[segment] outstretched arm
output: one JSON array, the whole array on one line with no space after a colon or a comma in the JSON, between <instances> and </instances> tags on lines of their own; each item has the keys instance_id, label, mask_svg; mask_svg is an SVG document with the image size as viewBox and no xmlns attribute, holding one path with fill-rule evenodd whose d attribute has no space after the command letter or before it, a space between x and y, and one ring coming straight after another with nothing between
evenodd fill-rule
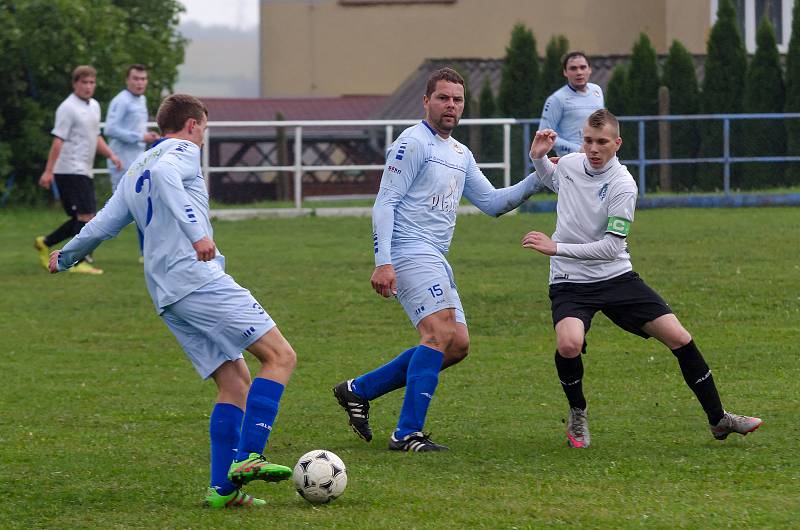
<instances>
[{"instance_id":1,"label":"outstretched arm","mask_svg":"<svg viewBox=\"0 0 800 530\"><path fill-rule=\"evenodd\" d=\"M59 251L55 251L51 254L50 265L50 272L54 273L66 270L74 265L95 249L103 241L113 238L126 226L134 220L121 194L113 194L111 198L95 217L81 229L80 233L71 240Z\"/></svg>"}]
</instances>

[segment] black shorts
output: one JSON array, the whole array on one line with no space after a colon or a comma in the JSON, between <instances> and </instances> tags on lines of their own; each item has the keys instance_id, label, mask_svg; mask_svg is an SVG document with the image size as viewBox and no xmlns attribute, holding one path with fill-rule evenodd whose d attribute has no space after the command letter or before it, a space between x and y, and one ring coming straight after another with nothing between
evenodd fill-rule
<instances>
[{"instance_id":1,"label":"black shorts","mask_svg":"<svg viewBox=\"0 0 800 530\"><path fill-rule=\"evenodd\" d=\"M551 284L549 292L554 327L564 317L576 317L584 323L585 333L589 331L592 318L597 311L601 311L614 323L622 329L645 338L650 336L641 329L643 325L663 315L673 313L669 306L658 293L651 288L635 272L631 271L611 279L589 283L563 283Z\"/></svg>"},{"instance_id":2,"label":"black shorts","mask_svg":"<svg viewBox=\"0 0 800 530\"><path fill-rule=\"evenodd\" d=\"M54 174L62 205L67 215L71 217L75 217L80 214L92 214L96 213L97 207L93 179L85 175L71 174Z\"/></svg>"}]
</instances>

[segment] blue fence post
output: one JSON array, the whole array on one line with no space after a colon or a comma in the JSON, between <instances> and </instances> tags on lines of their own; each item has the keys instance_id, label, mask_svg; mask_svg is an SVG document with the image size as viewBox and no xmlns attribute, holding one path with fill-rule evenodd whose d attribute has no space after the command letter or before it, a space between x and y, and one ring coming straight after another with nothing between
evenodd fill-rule
<instances>
[{"instance_id":1,"label":"blue fence post","mask_svg":"<svg viewBox=\"0 0 800 530\"><path fill-rule=\"evenodd\" d=\"M639 193L640 197L645 197L646 178L645 171L646 173L645 152L645 121L641 118L638 122L639 162Z\"/></svg>"},{"instance_id":2,"label":"blue fence post","mask_svg":"<svg viewBox=\"0 0 800 530\"><path fill-rule=\"evenodd\" d=\"M528 155L531 142L530 123L526 122L523 125L523 156L525 171L525 176L533 171L532 167L532 163Z\"/></svg>"},{"instance_id":3,"label":"blue fence post","mask_svg":"<svg viewBox=\"0 0 800 530\"><path fill-rule=\"evenodd\" d=\"M724 144L723 148L724 170L724 178L723 187L725 196L730 194L730 120L726 117L723 121L723 138Z\"/></svg>"}]
</instances>

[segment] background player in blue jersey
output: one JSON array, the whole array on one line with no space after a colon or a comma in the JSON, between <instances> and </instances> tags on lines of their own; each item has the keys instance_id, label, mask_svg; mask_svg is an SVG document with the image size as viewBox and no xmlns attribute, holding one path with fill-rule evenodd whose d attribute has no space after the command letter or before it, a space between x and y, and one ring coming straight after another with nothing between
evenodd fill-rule
<instances>
[{"instance_id":1,"label":"background player in blue jersey","mask_svg":"<svg viewBox=\"0 0 800 530\"><path fill-rule=\"evenodd\" d=\"M654 337L670 349L676 357L685 381L696 396L707 416L711 432L716 439L724 439L731 433L747 434L758 428L762 422L759 418L737 415L724 410L711 372L694 340L659 294L651 288L633 271L627 244L627 236L634 218L637 190L635 182L625 166L618 161L616 154L622 142L616 117L603 108L591 114L583 130L583 152L563 156L555 166L545 156L556 142L556 132L550 129L537 131L529 152L538 176L547 187L558 194L556 231L551 238L539 231L528 232L522 240L523 246L550 256L550 295L557 346L555 361L557 372L570 406L566 435L569 446L586 449L591 442L582 383L584 370L581 355L586 349L586 335L596 312L601 311L620 328L644 338Z\"/></svg>"},{"instance_id":2,"label":"background player in blue jersey","mask_svg":"<svg viewBox=\"0 0 800 530\"><path fill-rule=\"evenodd\" d=\"M133 220L144 235L145 280L158 314L178 340L200 376L213 379L218 387L217 400L210 417L211 461L211 479L205 502L214 508L261 505L266 502L243 493L240 488L252 480L280 481L291 476L291 468L268 463L263 455L283 391L296 364L296 355L271 318L250 293L224 272L225 259L216 247L208 214L208 195L200 167L200 150L207 121L207 109L199 99L177 93L165 99L158 111L157 122L165 137L133 162L131 178L123 179L106 205L62 250L51 253L49 267L53 273L68 269L103 241L114 237ZM245 348L262 363L253 381L241 352Z\"/></svg>"},{"instance_id":3,"label":"background player in blue jersey","mask_svg":"<svg viewBox=\"0 0 800 530\"><path fill-rule=\"evenodd\" d=\"M148 114L145 92L148 84L148 75L145 65L135 64L128 68L126 79L126 87L113 98L109 105L104 132L109 139L109 145L122 162L122 168L118 169L112 164L108 164L112 190L115 190L120 180L133 162L145 149L146 145L158 139L158 134L147 130Z\"/></svg>"},{"instance_id":4,"label":"background player in blue jersey","mask_svg":"<svg viewBox=\"0 0 800 530\"><path fill-rule=\"evenodd\" d=\"M554 148L558 156L580 151L582 142L582 129L589 115L596 110L604 108L604 99L601 87L589 82L591 71L588 59L583 52L576 51L566 54L563 60L563 74L567 80L567 84L548 97L544 105L539 130L552 129L558 133Z\"/></svg>"},{"instance_id":5,"label":"background player in blue jersey","mask_svg":"<svg viewBox=\"0 0 800 530\"><path fill-rule=\"evenodd\" d=\"M129 66L126 77L126 88L117 94L110 103L104 129L105 135L109 137L109 144L122 162L122 167L118 169L110 163L108 164L112 193L130 166L145 149L146 145L158 140L158 134L147 130L148 114L145 92L148 84L148 74L145 66L140 63ZM140 254L143 242L141 232L137 232L139 236ZM141 254L139 261L143 261Z\"/></svg>"},{"instance_id":6,"label":"background player in blue jersey","mask_svg":"<svg viewBox=\"0 0 800 530\"><path fill-rule=\"evenodd\" d=\"M425 117L422 122L405 130L390 147L379 191L373 210L373 237L376 265L371 280L372 287L384 297L396 296L419 333L420 341L386 364L368 373L341 383L334 388L335 397L348 413L350 425L359 436L369 442L373 436L368 421L369 401L396 389L406 387L405 396L396 431L390 436L389 449L401 451L440 451L448 448L434 442L422 430L429 405L437 385L439 371L466 358L469 348L469 335L453 272L446 258L455 225L457 209L462 195L485 213L496 217L516 208L535 191L537 182L535 173L509 188L495 189L482 173L469 149L450 136L461 118L464 106L464 80L450 67L435 71L429 78L423 98Z\"/></svg>"}]
</instances>

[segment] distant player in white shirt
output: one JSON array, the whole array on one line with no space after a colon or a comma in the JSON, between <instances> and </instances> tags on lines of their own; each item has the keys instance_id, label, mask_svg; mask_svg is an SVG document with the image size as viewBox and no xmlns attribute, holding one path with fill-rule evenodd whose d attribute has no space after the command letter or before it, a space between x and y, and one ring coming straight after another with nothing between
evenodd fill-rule
<instances>
[{"instance_id":1,"label":"distant player in white shirt","mask_svg":"<svg viewBox=\"0 0 800 530\"><path fill-rule=\"evenodd\" d=\"M557 133L550 129L537 131L530 153L536 172L543 184L558 194L556 231L551 238L535 230L523 236L522 246L550 256L550 296L557 343L555 362L559 378L570 405L567 437L570 447L587 448L590 444L586 401L582 390L583 366L581 356L586 350L585 339L596 311L601 311L620 328L644 338L654 337L668 347L676 357L686 383L695 394L707 415L712 435L722 440L732 433L746 434L758 428L762 422L759 418L736 415L723 409L711 372L689 333L681 324L667 303L632 270L626 239L633 221L637 191L635 183L627 168L619 163L616 154L622 142L617 119L604 108L590 115L583 129L583 152L562 156L556 165L545 157L557 140Z\"/></svg>"},{"instance_id":2,"label":"distant player in white shirt","mask_svg":"<svg viewBox=\"0 0 800 530\"><path fill-rule=\"evenodd\" d=\"M582 129L589 115L596 110L604 108L604 99L601 87L589 82L592 71L588 59L583 52L576 51L566 54L563 60L563 74L567 80L567 84L548 97L544 105L539 130L551 129L559 133L554 147L558 156L580 151L582 140Z\"/></svg>"},{"instance_id":3,"label":"distant player in white shirt","mask_svg":"<svg viewBox=\"0 0 800 530\"><path fill-rule=\"evenodd\" d=\"M453 272L446 258L455 226L457 209L462 195L485 213L496 217L514 209L534 193L538 182L534 173L509 188L495 189L482 173L469 149L450 136L461 118L464 106L464 80L450 67L435 71L429 78L423 100L425 120L405 130L391 146L373 211L373 237L375 268L371 279L372 287L384 297L396 296L419 333L420 341L387 364L359 377L341 383L334 388L334 393L341 406L347 411L350 425L359 436L369 442L373 436L368 421L369 401L399 388L407 387L396 431L390 436L389 449L400 451L440 451L448 448L433 442L422 430L429 405L437 385L440 370L464 360L469 350L469 335Z\"/></svg>"},{"instance_id":4,"label":"distant player in white shirt","mask_svg":"<svg viewBox=\"0 0 800 530\"><path fill-rule=\"evenodd\" d=\"M58 107L52 132L53 138L45 169L39 180L39 185L47 190L55 180L63 208L69 219L50 234L36 237L34 241L42 266L48 267L50 247L77 234L86 223L94 217L97 208L92 171L96 152L106 157L118 170L122 163L100 134L100 106L93 96L96 85L96 71L92 66L83 65L75 68L72 73L73 91ZM102 270L82 261L70 270L77 273L102 274Z\"/></svg>"},{"instance_id":5,"label":"distant player in white shirt","mask_svg":"<svg viewBox=\"0 0 800 530\"><path fill-rule=\"evenodd\" d=\"M213 378L218 388L217 400L210 417L211 461L211 479L205 502L215 508L264 505L265 501L243 493L241 487L253 480L280 481L291 476L291 468L270 463L262 456L274 421L282 394L296 363L296 354L264 309L246 289L238 285L224 270L225 260L216 247L208 214L208 196L200 165L200 152L207 123L207 108L195 97L176 93L165 99L158 112L157 121L165 137L136 159L107 204L64 248L51 254L49 266L52 273L68 269L103 241L114 237L132 221L144 235L145 281L157 312L178 340L200 377ZM261 362L257 376L253 380L241 353L245 348Z\"/></svg>"},{"instance_id":6,"label":"distant player in white shirt","mask_svg":"<svg viewBox=\"0 0 800 530\"><path fill-rule=\"evenodd\" d=\"M109 163L109 168L112 191L115 190L120 180L133 162L145 149L146 145L158 139L158 134L147 130L148 114L145 92L148 84L148 75L145 65L135 64L128 68L126 79L126 88L117 94L109 104L104 131L105 135L109 138L109 145L122 162L122 168L118 169L115 165Z\"/></svg>"}]
</instances>

